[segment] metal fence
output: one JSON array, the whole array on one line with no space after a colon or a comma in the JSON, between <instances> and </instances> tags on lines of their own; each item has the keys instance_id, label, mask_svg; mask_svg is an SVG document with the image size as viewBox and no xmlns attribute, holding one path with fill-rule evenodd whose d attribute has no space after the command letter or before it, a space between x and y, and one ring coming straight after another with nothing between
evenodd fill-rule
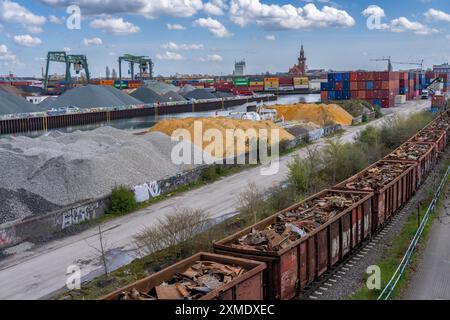
<instances>
[{"instance_id":1,"label":"metal fence","mask_svg":"<svg viewBox=\"0 0 450 320\"><path fill-rule=\"evenodd\" d=\"M450 174L450 166L449 166L440 184L438 189L433 198L421 222L419 227L412 240L403 258L395 272L388 283L379 296L377 300L389 300L392 296L393 293L398 283L404 274L406 269L410 264L412 256L422 235L426 225L432 213L434 213L437 203L438 202L447 180Z\"/></svg>"}]
</instances>

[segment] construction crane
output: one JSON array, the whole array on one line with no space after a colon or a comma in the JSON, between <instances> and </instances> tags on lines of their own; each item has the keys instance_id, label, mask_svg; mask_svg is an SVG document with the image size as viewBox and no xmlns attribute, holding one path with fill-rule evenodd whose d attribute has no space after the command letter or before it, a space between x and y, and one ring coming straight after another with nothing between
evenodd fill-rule
<instances>
[{"instance_id":1,"label":"construction crane","mask_svg":"<svg viewBox=\"0 0 450 320\"><path fill-rule=\"evenodd\" d=\"M406 65L413 65L420 66L420 70L419 68L418 71L422 71L423 69L424 61L423 59L419 62L392 62L393 64Z\"/></svg>"},{"instance_id":2,"label":"construction crane","mask_svg":"<svg viewBox=\"0 0 450 320\"><path fill-rule=\"evenodd\" d=\"M153 62L149 57L145 56L136 56L128 54L119 57L119 72L120 88L122 88L122 62L124 61L129 63L129 72L131 75L131 79L134 80L135 78L134 69L134 65L138 63L140 72L139 74L140 78L144 78L144 74L148 73L148 78L152 79L153 75Z\"/></svg>"},{"instance_id":3,"label":"construction crane","mask_svg":"<svg viewBox=\"0 0 450 320\"><path fill-rule=\"evenodd\" d=\"M387 61L388 63L388 71L391 72L393 71L393 69L391 61L391 57L390 56L386 58L385 57L377 59L372 59L369 61L377 61L375 62L383 61Z\"/></svg>"},{"instance_id":4,"label":"construction crane","mask_svg":"<svg viewBox=\"0 0 450 320\"><path fill-rule=\"evenodd\" d=\"M72 64L76 73L76 74L80 74L81 70L85 70L86 79L89 84L90 79L90 75L88 66L87 57L84 55L69 55L63 51L56 51L52 52L47 52L47 58L46 69L44 81L44 90L47 91L49 79L49 72L50 62L65 63L66 67L65 78L66 83L71 86L73 83L70 69Z\"/></svg>"},{"instance_id":5,"label":"construction crane","mask_svg":"<svg viewBox=\"0 0 450 320\"><path fill-rule=\"evenodd\" d=\"M384 61L388 62L388 71L391 72L393 71L393 64L406 65L415 65L420 66L420 69L417 69L421 71L423 70L424 60L422 60L419 62L395 62L391 61L391 57L390 56L386 58L385 57L377 59L372 59L369 61Z\"/></svg>"}]
</instances>

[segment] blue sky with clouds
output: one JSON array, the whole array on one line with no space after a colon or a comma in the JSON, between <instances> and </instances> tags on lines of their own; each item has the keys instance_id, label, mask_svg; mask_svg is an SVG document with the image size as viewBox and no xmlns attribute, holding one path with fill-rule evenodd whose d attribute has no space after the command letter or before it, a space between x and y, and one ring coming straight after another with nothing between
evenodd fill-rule
<instances>
[{"instance_id":1,"label":"blue sky with clouds","mask_svg":"<svg viewBox=\"0 0 450 320\"><path fill-rule=\"evenodd\" d=\"M390 55L395 61L416 61L424 58L426 66L450 61L450 2L446 0L382 0L376 1L354 0L125 0L0 0L0 75L10 71L19 75L39 75L47 51L68 49L72 53L83 53L87 55L92 73L97 76L104 75L106 64L117 69L117 56L126 53L151 56L154 60L156 74L171 75L177 73L229 74L232 70L234 60L245 58L248 73L274 72L287 71L296 60L301 41L305 46L309 67L341 70L362 68L371 69L381 69L385 67L385 63L373 63L369 59ZM66 21L69 15L66 11L70 4L77 4L81 10L81 30L71 30L66 27ZM55 65L51 71L62 71L62 66Z\"/></svg>"}]
</instances>

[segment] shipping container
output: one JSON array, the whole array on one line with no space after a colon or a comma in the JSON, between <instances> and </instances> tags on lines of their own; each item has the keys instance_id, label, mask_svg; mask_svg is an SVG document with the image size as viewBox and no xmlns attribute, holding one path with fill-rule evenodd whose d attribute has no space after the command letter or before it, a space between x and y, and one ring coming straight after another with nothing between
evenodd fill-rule
<instances>
[{"instance_id":1,"label":"shipping container","mask_svg":"<svg viewBox=\"0 0 450 320\"><path fill-rule=\"evenodd\" d=\"M371 235L371 199L373 194L369 192L354 192L325 190L317 194L233 235L214 243L214 252L264 262L268 265L264 274L265 294L264 298L271 300L286 300L294 298L307 286L344 258L355 248ZM267 248L263 246L241 245L254 236L256 232L267 233L270 239ZM273 230L279 226L284 226L284 231L280 230L281 236L275 236Z\"/></svg>"},{"instance_id":2,"label":"shipping container","mask_svg":"<svg viewBox=\"0 0 450 320\"><path fill-rule=\"evenodd\" d=\"M241 270L245 272L225 284L224 280L220 281L215 278L209 281L211 285L201 288L194 290L205 294L197 299L200 300L263 300L263 272L266 268L265 264L261 262L208 253L199 253L195 255L134 283L118 290L101 298L101 300L131 300L129 298L133 296L132 291L137 290L137 292L142 294L143 299L151 297L150 293L157 289L160 291L161 300L183 300L188 299L186 290L175 285L168 285L167 281L171 280L178 274L184 274L185 279L191 279L198 273L197 266L201 262L210 265L213 263L218 268L225 278L236 272L234 269Z\"/></svg>"},{"instance_id":3,"label":"shipping container","mask_svg":"<svg viewBox=\"0 0 450 320\"><path fill-rule=\"evenodd\" d=\"M249 79L247 78L235 78L233 81L234 86L243 86L248 87L249 85Z\"/></svg>"},{"instance_id":4,"label":"shipping container","mask_svg":"<svg viewBox=\"0 0 450 320\"><path fill-rule=\"evenodd\" d=\"M386 222L401 207L411 198L417 187L415 170L415 165L413 164L382 160L374 164L363 171L333 187L334 191L335 190L366 191L373 192L372 203L372 232L374 232Z\"/></svg>"}]
</instances>

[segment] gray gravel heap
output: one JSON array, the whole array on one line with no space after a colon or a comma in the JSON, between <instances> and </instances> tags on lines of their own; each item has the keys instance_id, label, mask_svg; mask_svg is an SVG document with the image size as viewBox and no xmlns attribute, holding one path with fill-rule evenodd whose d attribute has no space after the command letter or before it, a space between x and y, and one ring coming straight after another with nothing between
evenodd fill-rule
<instances>
[{"instance_id":1,"label":"gray gravel heap","mask_svg":"<svg viewBox=\"0 0 450 320\"><path fill-rule=\"evenodd\" d=\"M218 97L216 96L208 90L204 89L196 89L192 91L187 93L188 94L184 94L184 97L188 99L193 99L197 100L206 99L215 99Z\"/></svg>"},{"instance_id":2,"label":"gray gravel heap","mask_svg":"<svg viewBox=\"0 0 450 320\"><path fill-rule=\"evenodd\" d=\"M0 89L0 115L11 114L24 113L42 111L37 105L32 104L25 99Z\"/></svg>"},{"instance_id":3,"label":"gray gravel heap","mask_svg":"<svg viewBox=\"0 0 450 320\"><path fill-rule=\"evenodd\" d=\"M176 92L172 91L171 91L167 93L162 96L170 101L186 101L186 99L182 96Z\"/></svg>"},{"instance_id":4,"label":"gray gravel heap","mask_svg":"<svg viewBox=\"0 0 450 320\"><path fill-rule=\"evenodd\" d=\"M55 100L44 104L47 109L74 106L80 108L119 107L121 106L142 104L142 102L113 87L92 85L86 85L88 86L76 87L66 92Z\"/></svg>"},{"instance_id":5,"label":"gray gravel heap","mask_svg":"<svg viewBox=\"0 0 450 320\"><path fill-rule=\"evenodd\" d=\"M147 87L140 87L131 93L130 96L144 103L149 104L160 102L166 102L170 101L170 100L160 95L151 89Z\"/></svg>"},{"instance_id":6,"label":"gray gravel heap","mask_svg":"<svg viewBox=\"0 0 450 320\"><path fill-rule=\"evenodd\" d=\"M145 87L146 87L154 91L159 95L163 95L171 91L178 92L179 88L171 84L168 84L164 82L156 80L146 80L144 81Z\"/></svg>"},{"instance_id":7,"label":"gray gravel heap","mask_svg":"<svg viewBox=\"0 0 450 320\"><path fill-rule=\"evenodd\" d=\"M92 131L68 133L55 132L35 139L24 137L12 137L0 139L0 187L13 191L14 195L7 192L0 193L0 214L4 216L9 212L8 219L20 219L25 214L37 214L36 209L45 214L51 206L64 206L86 200L107 196L116 185L132 186L173 176L183 171L193 168L195 165L175 165L171 159L172 148L178 142L173 142L169 136L158 132L137 136L129 132L109 127L103 127ZM33 202L37 203L41 201L44 205L22 210ZM195 147L190 142L185 142L192 151ZM27 197L28 201L21 201L22 197ZM6 219L0 217L0 221Z\"/></svg>"}]
</instances>

